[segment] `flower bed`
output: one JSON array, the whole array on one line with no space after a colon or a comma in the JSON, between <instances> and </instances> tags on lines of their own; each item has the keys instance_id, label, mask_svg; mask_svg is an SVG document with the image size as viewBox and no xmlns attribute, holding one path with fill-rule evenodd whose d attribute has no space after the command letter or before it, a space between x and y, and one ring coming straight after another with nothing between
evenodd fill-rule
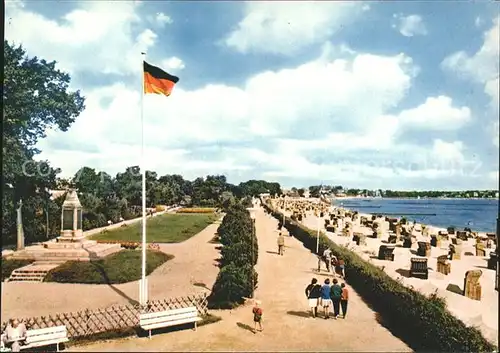
<instances>
[{"instance_id":1,"label":"flower bed","mask_svg":"<svg viewBox=\"0 0 500 353\"><path fill-rule=\"evenodd\" d=\"M140 245L140 243L136 242L131 242L115 240L97 240L96 239L97 243L108 244L120 244L121 246L122 247L126 249L133 249L131 250L137 249Z\"/></svg>"},{"instance_id":2,"label":"flower bed","mask_svg":"<svg viewBox=\"0 0 500 353\"><path fill-rule=\"evenodd\" d=\"M213 213L217 210L214 208L181 208L181 209L176 212L178 213Z\"/></svg>"},{"instance_id":3,"label":"flower bed","mask_svg":"<svg viewBox=\"0 0 500 353\"><path fill-rule=\"evenodd\" d=\"M320 254L328 246L336 256L344 259L346 266L345 270L348 281L355 291L382 316L384 323L396 335L417 351L468 352L491 352L497 349L493 344L486 340L478 329L466 325L447 310L445 300L434 295L428 297L405 286L392 278L379 268L369 263L352 251L333 242L321 232L320 239ZM286 217L285 226L291 235L295 237L314 253L316 246L316 232ZM265 208L278 220L283 220L283 215L271 208L263 202Z\"/></svg>"}]
</instances>

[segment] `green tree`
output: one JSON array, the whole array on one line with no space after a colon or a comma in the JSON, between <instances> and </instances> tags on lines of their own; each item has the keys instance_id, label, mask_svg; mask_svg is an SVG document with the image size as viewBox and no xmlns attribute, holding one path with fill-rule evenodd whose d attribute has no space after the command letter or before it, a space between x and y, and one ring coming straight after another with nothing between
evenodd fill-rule
<instances>
[{"instance_id":1,"label":"green tree","mask_svg":"<svg viewBox=\"0 0 500 353\"><path fill-rule=\"evenodd\" d=\"M44 190L56 187L56 176L59 170L51 167L48 161L35 161L34 158L40 151L33 146L43 137L48 129L67 130L84 108L84 99L78 91L74 92L69 91L70 75L56 69L56 62L48 62L37 57L29 58L23 48L4 41L3 121L3 187L10 190L2 195L3 212L2 221L2 237L5 243L15 243L15 208L19 201L23 199L23 224L26 238L28 242L36 240L42 234L45 238L45 232L40 232L45 226L44 208L48 208L49 196Z\"/></svg>"}]
</instances>

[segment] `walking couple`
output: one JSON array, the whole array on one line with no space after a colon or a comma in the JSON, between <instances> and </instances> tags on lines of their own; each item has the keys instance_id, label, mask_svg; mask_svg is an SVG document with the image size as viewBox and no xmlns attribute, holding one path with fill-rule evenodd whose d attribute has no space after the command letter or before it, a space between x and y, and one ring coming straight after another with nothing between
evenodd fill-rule
<instances>
[{"instance_id":1,"label":"walking couple","mask_svg":"<svg viewBox=\"0 0 500 353\"><path fill-rule=\"evenodd\" d=\"M337 279L333 279L333 285L330 285L330 279L326 279L323 286L319 285L317 279L313 278L310 284L306 287L305 291L312 314L313 318L318 316L317 309L318 305L322 307L324 312L324 318L327 319L330 317L330 306L333 306L333 318L336 319L340 316L340 308L342 308L342 318L346 318L349 296L348 290L344 282L339 285Z\"/></svg>"}]
</instances>

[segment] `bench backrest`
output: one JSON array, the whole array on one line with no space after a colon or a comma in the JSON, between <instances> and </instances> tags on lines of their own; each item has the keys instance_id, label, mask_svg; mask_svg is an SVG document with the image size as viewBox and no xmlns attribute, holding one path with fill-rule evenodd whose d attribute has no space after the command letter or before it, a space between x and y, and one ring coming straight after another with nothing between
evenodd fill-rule
<instances>
[{"instance_id":1,"label":"bench backrest","mask_svg":"<svg viewBox=\"0 0 500 353\"><path fill-rule=\"evenodd\" d=\"M140 324L141 326L173 321L191 318L195 318L198 316L198 312L197 307L193 306L188 308L175 309L157 312L144 314L140 314Z\"/></svg>"},{"instance_id":2,"label":"bench backrest","mask_svg":"<svg viewBox=\"0 0 500 353\"><path fill-rule=\"evenodd\" d=\"M26 344L32 344L41 343L46 341L50 341L67 338L67 329L65 325L51 327L47 328L27 330L26 335L27 335Z\"/></svg>"}]
</instances>

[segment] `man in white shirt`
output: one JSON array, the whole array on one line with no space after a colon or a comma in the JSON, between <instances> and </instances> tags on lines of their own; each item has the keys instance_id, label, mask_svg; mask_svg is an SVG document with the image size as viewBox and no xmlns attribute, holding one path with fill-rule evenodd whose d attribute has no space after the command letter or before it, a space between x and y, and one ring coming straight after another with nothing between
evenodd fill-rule
<instances>
[{"instance_id":1,"label":"man in white shirt","mask_svg":"<svg viewBox=\"0 0 500 353\"><path fill-rule=\"evenodd\" d=\"M328 272L330 272L331 259L332 253L332 252L330 248L327 248L323 253L323 258L325 262L326 266Z\"/></svg>"},{"instance_id":2,"label":"man in white shirt","mask_svg":"<svg viewBox=\"0 0 500 353\"><path fill-rule=\"evenodd\" d=\"M23 323L19 323L18 319L10 319L10 324L6 327L4 335L4 341L7 347L11 348L12 352L20 352L20 346L26 339L26 327Z\"/></svg>"}]
</instances>

